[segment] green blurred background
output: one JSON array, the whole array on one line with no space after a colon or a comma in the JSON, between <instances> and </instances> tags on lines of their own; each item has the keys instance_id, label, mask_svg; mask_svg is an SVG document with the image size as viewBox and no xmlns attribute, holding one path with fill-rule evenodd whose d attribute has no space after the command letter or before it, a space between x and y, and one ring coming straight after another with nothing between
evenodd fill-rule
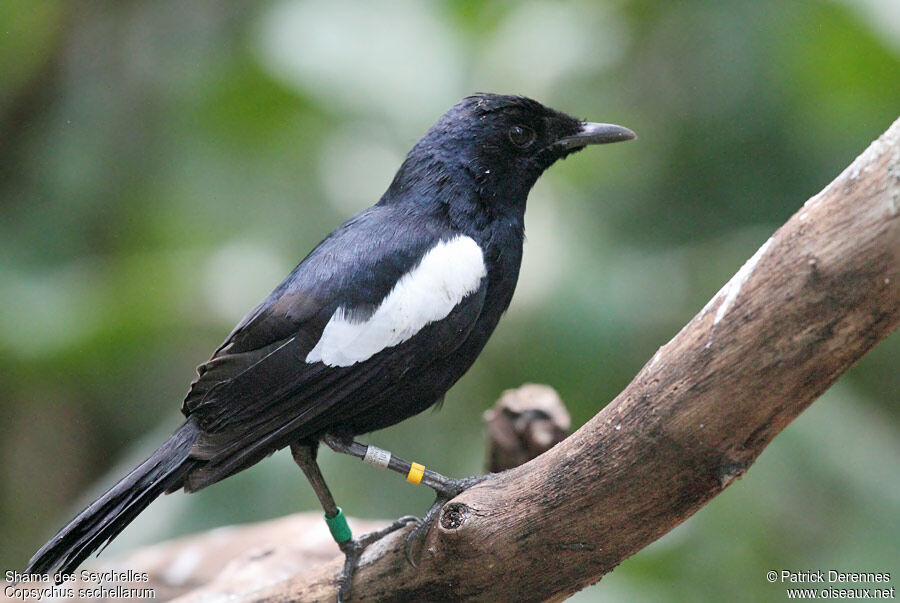
<instances>
[{"instance_id":1,"label":"green blurred background","mask_svg":"<svg viewBox=\"0 0 900 603\"><path fill-rule=\"evenodd\" d=\"M407 150L433 121L460 98L477 90L524 94L583 118L626 124L641 135L637 142L588 150L556 166L539 182L528 201L526 258L513 306L473 370L451 391L440 414L429 412L367 439L453 475L479 473L483 458L481 414L503 390L531 380L556 386L580 426L618 393L649 358L689 320L772 232L837 174L900 114L900 4L888 1L578 1L180 2L3 0L0 14L0 569L21 569L32 552L84 503L146 454L179 423L179 404L194 371L242 315L265 295L334 226L379 198ZM785 588L765 582L769 569L900 572L900 339L896 334L878 347L774 441L746 476L668 536L631 559L576 600L783 600ZM318 508L309 486L283 451L269 461L193 496L175 495L158 500L111 546L111 552L211 527ZM387 518L425 511L431 496L394 477L324 451L322 469L349 514Z\"/></svg>"}]
</instances>

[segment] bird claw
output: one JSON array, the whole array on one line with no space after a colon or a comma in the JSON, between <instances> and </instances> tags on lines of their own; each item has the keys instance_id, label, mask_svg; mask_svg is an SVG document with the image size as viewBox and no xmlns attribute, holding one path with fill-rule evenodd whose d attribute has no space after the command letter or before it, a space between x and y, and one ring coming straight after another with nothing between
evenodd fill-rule
<instances>
[{"instance_id":1,"label":"bird claw","mask_svg":"<svg viewBox=\"0 0 900 603\"><path fill-rule=\"evenodd\" d=\"M412 567L416 567L421 556L421 552L425 537L443 505L450 500L439 493L435 501L423 517L416 524L406 537L404 551L407 561Z\"/></svg>"},{"instance_id":2,"label":"bird claw","mask_svg":"<svg viewBox=\"0 0 900 603\"><path fill-rule=\"evenodd\" d=\"M445 504L466 490L490 477L490 474L482 476L473 476L461 479L448 478L443 475L440 486L432 486L436 493L435 501L422 518L416 524L406 537L404 552L409 564L416 568L420 558L425 537Z\"/></svg>"},{"instance_id":3,"label":"bird claw","mask_svg":"<svg viewBox=\"0 0 900 603\"><path fill-rule=\"evenodd\" d=\"M340 578L337 599L338 603L349 600L352 593L352 579L362 554L367 547L391 533L413 522L418 522L418 518L411 516L404 516L382 529L367 533L339 544L341 550L346 557Z\"/></svg>"},{"instance_id":4,"label":"bird claw","mask_svg":"<svg viewBox=\"0 0 900 603\"><path fill-rule=\"evenodd\" d=\"M349 540L338 545L345 556L345 561L339 582L338 602L350 600L351 595L352 579L363 551L370 545L387 535L415 521L415 526L406 537L404 552L407 560L415 568L421 555L421 547L428 532L445 504L466 490L490 477L490 475L476 476L461 479L457 479L440 476L440 482L435 485L429 484L436 492L436 500L421 519L411 516L402 517L386 527Z\"/></svg>"}]
</instances>

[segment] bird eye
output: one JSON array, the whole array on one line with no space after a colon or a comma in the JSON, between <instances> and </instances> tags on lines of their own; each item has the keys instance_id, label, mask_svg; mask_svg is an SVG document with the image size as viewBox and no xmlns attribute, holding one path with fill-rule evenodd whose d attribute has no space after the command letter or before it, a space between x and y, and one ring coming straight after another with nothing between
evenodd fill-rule
<instances>
[{"instance_id":1,"label":"bird eye","mask_svg":"<svg viewBox=\"0 0 900 603\"><path fill-rule=\"evenodd\" d=\"M510 128L508 132L508 137L512 144L520 148L525 148L531 145L536 140L536 133L532 128L522 125L515 125Z\"/></svg>"}]
</instances>

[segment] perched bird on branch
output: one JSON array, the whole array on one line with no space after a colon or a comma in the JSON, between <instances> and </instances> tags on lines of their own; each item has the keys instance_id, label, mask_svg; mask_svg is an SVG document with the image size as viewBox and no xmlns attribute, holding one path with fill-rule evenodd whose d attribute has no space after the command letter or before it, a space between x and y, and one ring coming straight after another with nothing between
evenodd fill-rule
<instances>
[{"instance_id":1,"label":"perched bird on branch","mask_svg":"<svg viewBox=\"0 0 900 603\"><path fill-rule=\"evenodd\" d=\"M581 121L523 97L478 93L449 109L411 150L381 200L337 228L312 251L265 300L245 316L199 371L181 407L187 421L148 458L80 513L33 556L26 573L71 572L94 551L110 541L159 495L181 489L192 493L247 468L287 445L317 494L334 537L347 557L340 591L347 596L355 563L365 545L416 518L403 518L380 532L354 539L316 464L319 443L407 475L407 480L434 488L438 497L413 534L422 534L442 504L479 479L454 480L352 438L394 424L435 405L475 361L511 300L521 265L526 197L542 172L555 162L590 145L630 140L636 136L626 127Z\"/></svg>"}]
</instances>

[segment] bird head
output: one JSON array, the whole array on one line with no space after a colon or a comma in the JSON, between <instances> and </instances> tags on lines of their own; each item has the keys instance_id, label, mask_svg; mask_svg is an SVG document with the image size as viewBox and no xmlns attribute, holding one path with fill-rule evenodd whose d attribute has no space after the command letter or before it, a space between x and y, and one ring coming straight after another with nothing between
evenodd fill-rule
<instances>
[{"instance_id":1,"label":"bird head","mask_svg":"<svg viewBox=\"0 0 900 603\"><path fill-rule=\"evenodd\" d=\"M481 93L466 98L447 111L410 151L391 188L395 194L419 184L459 190L463 187L477 191L482 202L523 208L528 193L541 174L555 162L590 145L623 141L635 138L635 134L627 128L618 125L586 122L550 108L526 97Z\"/></svg>"}]
</instances>

